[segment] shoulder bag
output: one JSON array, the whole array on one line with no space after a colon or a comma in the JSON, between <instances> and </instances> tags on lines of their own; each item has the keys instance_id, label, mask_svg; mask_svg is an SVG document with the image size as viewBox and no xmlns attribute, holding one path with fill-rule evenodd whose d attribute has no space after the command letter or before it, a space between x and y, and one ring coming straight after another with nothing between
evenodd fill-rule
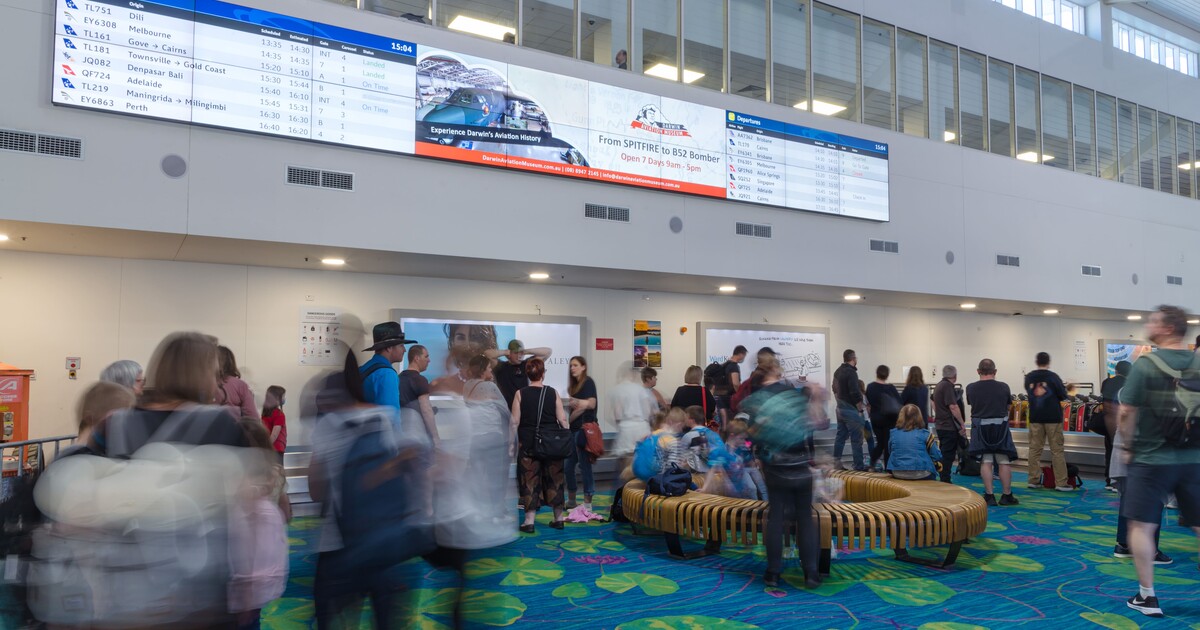
<instances>
[{"instance_id":1,"label":"shoulder bag","mask_svg":"<svg viewBox=\"0 0 1200 630\"><path fill-rule=\"evenodd\" d=\"M537 425L536 425L532 452L533 458L541 460L558 460L565 459L571 455L574 448L571 429L563 428L557 421L547 428L542 426L543 413L546 394L546 387L542 386L539 400Z\"/></svg>"}]
</instances>

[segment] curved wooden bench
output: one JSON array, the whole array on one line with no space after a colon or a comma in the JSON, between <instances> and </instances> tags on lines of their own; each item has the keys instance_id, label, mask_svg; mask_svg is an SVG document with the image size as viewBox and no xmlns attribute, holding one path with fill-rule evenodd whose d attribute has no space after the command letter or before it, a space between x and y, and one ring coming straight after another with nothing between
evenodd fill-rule
<instances>
[{"instance_id":1,"label":"curved wooden bench","mask_svg":"<svg viewBox=\"0 0 1200 630\"><path fill-rule=\"evenodd\" d=\"M898 480L884 474L836 470L833 475L844 481L846 504L817 503L812 506L818 524L821 573L828 573L832 544L858 549L891 548L899 560L942 567L953 566L963 543L983 532L987 524L987 507L980 495L966 488L938 482ZM718 551L722 543L757 545L763 542L768 506L767 502L691 492L679 497L647 496L644 482L633 480L622 489L623 511L630 521L663 532L671 555L683 559L698 557ZM950 545L943 561L930 561L909 555L907 549ZM684 553L680 540L683 536L707 542L702 552ZM785 544L794 544L795 530L790 526L785 533Z\"/></svg>"}]
</instances>

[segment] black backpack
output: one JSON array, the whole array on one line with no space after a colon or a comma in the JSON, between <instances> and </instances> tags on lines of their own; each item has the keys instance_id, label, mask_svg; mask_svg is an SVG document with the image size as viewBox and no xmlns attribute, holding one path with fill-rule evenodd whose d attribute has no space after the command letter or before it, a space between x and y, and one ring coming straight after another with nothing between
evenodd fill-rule
<instances>
[{"instance_id":1,"label":"black backpack","mask_svg":"<svg viewBox=\"0 0 1200 630\"><path fill-rule=\"evenodd\" d=\"M671 497L684 495L692 486L691 473L681 468L676 464L672 462L665 471L650 477L647 483L647 494Z\"/></svg>"},{"instance_id":2,"label":"black backpack","mask_svg":"<svg viewBox=\"0 0 1200 630\"><path fill-rule=\"evenodd\" d=\"M717 392L721 392L723 394L728 393L730 382L723 363L712 362L705 368L703 373L706 385L711 384Z\"/></svg>"}]
</instances>

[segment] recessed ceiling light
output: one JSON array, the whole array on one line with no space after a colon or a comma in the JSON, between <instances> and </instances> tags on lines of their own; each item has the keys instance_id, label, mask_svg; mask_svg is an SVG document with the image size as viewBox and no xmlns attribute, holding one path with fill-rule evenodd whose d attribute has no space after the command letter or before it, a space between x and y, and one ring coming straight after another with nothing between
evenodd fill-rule
<instances>
[{"instance_id":1,"label":"recessed ceiling light","mask_svg":"<svg viewBox=\"0 0 1200 630\"><path fill-rule=\"evenodd\" d=\"M1043 309L1043 314L1048 315L1055 315L1059 314L1059 310L1057 309L1045 309L1044 311Z\"/></svg>"},{"instance_id":2,"label":"recessed ceiling light","mask_svg":"<svg viewBox=\"0 0 1200 630\"><path fill-rule=\"evenodd\" d=\"M9 240L9 236L5 234L0 234L0 242L8 241Z\"/></svg>"},{"instance_id":3,"label":"recessed ceiling light","mask_svg":"<svg viewBox=\"0 0 1200 630\"><path fill-rule=\"evenodd\" d=\"M1190 325L1200 324L1200 319L1190 319L1186 322Z\"/></svg>"},{"instance_id":4,"label":"recessed ceiling light","mask_svg":"<svg viewBox=\"0 0 1200 630\"><path fill-rule=\"evenodd\" d=\"M1039 159L1039 155L1038 153L1031 151L1017 154L1016 159L1036 163ZM1041 154L1040 159L1043 163L1049 161L1056 159L1053 155Z\"/></svg>"},{"instance_id":5,"label":"recessed ceiling light","mask_svg":"<svg viewBox=\"0 0 1200 630\"><path fill-rule=\"evenodd\" d=\"M338 258L323 258L321 260L322 264L333 266L340 266L345 264L345 260Z\"/></svg>"},{"instance_id":6,"label":"recessed ceiling light","mask_svg":"<svg viewBox=\"0 0 1200 630\"><path fill-rule=\"evenodd\" d=\"M952 142L956 140L957 136L955 132L951 131L944 131L943 137L945 142Z\"/></svg>"},{"instance_id":7,"label":"recessed ceiling light","mask_svg":"<svg viewBox=\"0 0 1200 630\"><path fill-rule=\"evenodd\" d=\"M846 109L846 107L814 99L812 102L812 110L814 113L827 116L836 114ZM794 105L793 107L801 110L808 111L809 105L807 101L803 101Z\"/></svg>"},{"instance_id":8,"label":"recessed ceiling light","mask_svg":"<svg viewBox=\"0 0 1200 630\"><path fill-rule=\"evenodd\" d=\"M843 297L847 301L858 301L863 299L863 295L853 294L848 294Z\"/></svg>"},{"instance_id":9,"label":"recessed ceiling light","mask_svg":"<svg viewBox=\"0 0 1200 630\"><path fill-rule=\"evenodd\" d=\"M677 67L672 65L662 63L658 63L644 71L645 74L673 81L677 80ZM685 68L683 71L683 82L689 84L705 76L705 73L689 70Z\"/></svg>"},{"instance_id":10,"label":"recessed ceiling light","mask_svg":"<svg viewBox=\"0 0 1200 630\"><path fill-rule=\"evenodd\" d=\"M515 29L498 24L461 15L457 15L446 27L452 29L498 40L503 40L506 34L510 34L515 35Z\"/></svg>"},{"instance_id":11,"label":"recessed ceiling light","mask_svg":"<svg viewBox=\"0 0 1200 630\"><path fill-rule=\"evenodd\" d=\"M535 272L529 274L529 278L533 280L544 280L549 279L550 275L544 272Z\"/></svg>"},{"instance_id":12,"label":"recessed ceiling light","mask_svg":"<svg viewBox=\"0 0 1200 630\"><path fill-rule=\"evenodd\" d=\"M1194 163L1186 163L1180 164L1178 168L1184 170L1190 170L1194 168L1200 169L1200 162L1196 162Z\"/></svg>"},{"instance_id":13,"label":"recessed ceiling light","mask_svg":"<svg viewBox=\"0 0 1200 630\"><path fill-rule=\"evenodd\" d=\"M1142 317L1141 315L1128 315L1126 320L1133 321L1139 321L1143 318Z\"/></svg>"},{"instance_id":14,"label":"recessed ceiling light","mask_svg":"<svg viewBox=\"0 0 1200 630\"><path fill-rule=\"evenodd\" d=\"M974 303L962 303L961 305L960 303L960 308L965 309L972 309L976 308L976 304Z\"/></svg>"},{"instance_id":15,"label":"recessed ceiling light","mask_svg":"<svg viewBox=\"0 0 1200 630\"><path fill-rule=\"evenodd\" d=\"M733 285L721 285L718 290L721 292L735 292L737 289L737 287Z\"/></svg>"}]
</instances>

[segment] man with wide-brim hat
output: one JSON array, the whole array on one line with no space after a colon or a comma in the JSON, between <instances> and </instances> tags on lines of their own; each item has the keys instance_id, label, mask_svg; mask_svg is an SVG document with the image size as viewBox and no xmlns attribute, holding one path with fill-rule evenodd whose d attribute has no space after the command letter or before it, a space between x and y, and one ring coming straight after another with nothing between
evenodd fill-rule
<instances>
[{"instance_id":1,"label":"man with wide-brim hat","mask_svg":"<svg viewBox=\"0 0 1200 630\"><path fill-rule=\"evenodd\" d=\"M372 404L400 409L399 382L398 375L392 365L403 360L406 344L417 344L416 340L406 339L399 323L390 321L375 325L372 331L374 344L362 352L375 352L374 356L360 367L363 380L364 398Z\"/></svg>"}]
</instances>

